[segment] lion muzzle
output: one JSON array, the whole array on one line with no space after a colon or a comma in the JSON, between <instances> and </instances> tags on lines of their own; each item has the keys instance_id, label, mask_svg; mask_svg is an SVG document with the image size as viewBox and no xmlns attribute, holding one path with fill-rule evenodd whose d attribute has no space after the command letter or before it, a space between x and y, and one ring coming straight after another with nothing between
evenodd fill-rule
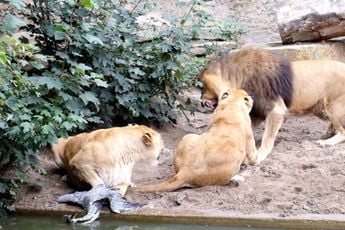
<instances>
[{"instance_id":1,"label":"lion muzzle","mask_svg":"<svg viewBox=\"0 0 345 230\"><path fill-rule=\"evenodd\" d=\"M203 107L210 109L215 109L217 107L218 101L217 99L205 100L205 99L201 101L202 108Z\"/></svg>"}]
</instances>

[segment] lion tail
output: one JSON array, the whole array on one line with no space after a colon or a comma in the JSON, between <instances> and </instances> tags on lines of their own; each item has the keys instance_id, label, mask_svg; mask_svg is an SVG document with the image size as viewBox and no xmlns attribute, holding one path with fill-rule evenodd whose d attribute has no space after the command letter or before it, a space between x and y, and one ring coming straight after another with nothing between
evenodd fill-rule
<instances>
[{"instance_id":1,"label":"lion tail","mask_svg":"<svg viewBox=\"0 0 345 230\"><path fill-rule=\"evenodd\" d=\"M70 138L59 138L57 142L57 143L51 145L51 149L53 153L53 157L56 164L58 166L63 169L65 168L64 166L63 157L65 149L65 147L69 139Z\"/></svg>"},{"instance_id":2,"label":"lion tail","mask_svg":"<svg viewBox=\"0 0 345 230\"><path fill-rule=\"evenodd\" d=\"M170 192L178 189L188 185L188 182L185 174L180 172L176 174L176 175L169 179L161 183L155 185L151 185L136 187L132 190L139 192Z\"/></svg>"}]
</instances>

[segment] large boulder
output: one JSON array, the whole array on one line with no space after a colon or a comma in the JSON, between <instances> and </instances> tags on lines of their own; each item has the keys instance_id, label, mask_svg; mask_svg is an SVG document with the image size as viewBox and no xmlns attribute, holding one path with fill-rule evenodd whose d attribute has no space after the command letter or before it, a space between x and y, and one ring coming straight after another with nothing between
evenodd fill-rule
<instances>
[{"instance_id":1,"label":"large boulder","mask_svg":"<svg viewBox=\"0 0 345 230\"><path fill-rule=\"evenodd\" d=\"M292 43L300 41L318 41L345 35L345 0L287 0L278 10L277 15L279 32L282 39L283 43Z\"/></svg>"}]
</instances>

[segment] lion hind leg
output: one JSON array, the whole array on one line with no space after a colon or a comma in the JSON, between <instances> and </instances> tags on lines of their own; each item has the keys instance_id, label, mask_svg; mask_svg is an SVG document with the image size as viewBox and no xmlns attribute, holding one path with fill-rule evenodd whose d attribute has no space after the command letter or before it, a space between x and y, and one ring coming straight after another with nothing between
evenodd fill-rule
<instances>
[{"instance_id":1,"label":"lion hind leg","mask_svg":"<svg viewBox=\"0 0 345 230\"><path fill-rule=\"evenodd\" d=\"M335 133L335 135L327 139L323 140L318 140L317 143L321 145L334 145L342 142L345 141L345 131L343 123L345 118L345 110L344 105L345 99L345 95L344 95L325 105L325 111L328 117L331 122L331 126Z\"/></svg>"},{"instance_id":2,"label":"lion hind leg","mask_svg":"<svg viewBox=\"0 0 345 230\"><path fill-rule=\"evenodd\" d=\"M95 171L93 167L86 164L80 163L77 158L73 158L70 163L71 173L73 176L73 178L77 178L79 180L88 184L92 187L93 187L100 184L104 184L104 182L103 181Z\"/></svg>"}]
</instances>

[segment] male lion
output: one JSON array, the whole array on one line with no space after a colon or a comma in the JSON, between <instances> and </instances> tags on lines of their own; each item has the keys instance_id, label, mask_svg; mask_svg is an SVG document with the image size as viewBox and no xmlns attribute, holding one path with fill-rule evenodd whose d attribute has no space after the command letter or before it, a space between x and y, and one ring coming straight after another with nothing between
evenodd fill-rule
<instances>
[{"instance_id":1,"label":"male lion","mask_svg":"<svg viewBox=\"0 0 345 230\"><path fill-rule=\"evenodd\" d=\"M202 102L204 106L214 108L217 104L217 98L226 88L240 88L246 90L254 99L254 105L250 115L255 126L264 120L266 121L264 134L263 134L261 146L258 151L258 162L264 160L272 150L276 136L288 112L299 115L311 113L321 118L328 118L331 122L328 132L332 132L333 137L323 140L317 142L322 145L333 145L341 142L345 140L345 131L343 125L345 121L345 64L339 61L325 60L308 60L291 62L281 56L274 54L267 50L256 48L249 48L240 50L226 55L212 63L208 64L201 72L199 77L204 86L202 94Z\"/></svg>"},{"instance_id":2,"label":"male lion","mask_svg":"<svg viewBox=\"0 0 345 230\"><path fill-rule=\"evenodd\" d=\"M129 126L97 130L89 133L83 133L67 138L60 138L57 143L52 145L52 149L55 162L60 167L66 169L69 181L75 186L79 188L84 188L91 187L91 190L87 192L78 192L61 196L58 200L60 202L74 202L83 206L88 211L87 215L81 218L67 217L67 222L90 222L98 218L102 205L101 200L108 198L110 201L110 207L113 212L121 212L131 210L139 206L138 205L129 203L123 199L118 191L112 188L124 188L124 193L128 185L132 185L131 178L134 163L143 160L156 161L160 153L164 149L164 144L161 135L152 129L142 125L133 125Z\"/></svg>"},{"instance_id":3,"label":"male lion","mask_svg":"<svg viewBox=\"0 0 345 230\"><path fill-rule=\"evenodd\" d=\"M254 164L256 159L256 151L249 113L253 104L252 98L243 90L232 90L227 91L222 94L207 131L201 135L193 134L188 134L182 139L177 148L174 160L174 164L176 172L175 176L160 184L137 187L134 188L135 191L144 192L149 192L172 191L185 186L198 187L210 185L226 185L239 171L242 163L246 163Z\"/></svg>"}]
</instances>

